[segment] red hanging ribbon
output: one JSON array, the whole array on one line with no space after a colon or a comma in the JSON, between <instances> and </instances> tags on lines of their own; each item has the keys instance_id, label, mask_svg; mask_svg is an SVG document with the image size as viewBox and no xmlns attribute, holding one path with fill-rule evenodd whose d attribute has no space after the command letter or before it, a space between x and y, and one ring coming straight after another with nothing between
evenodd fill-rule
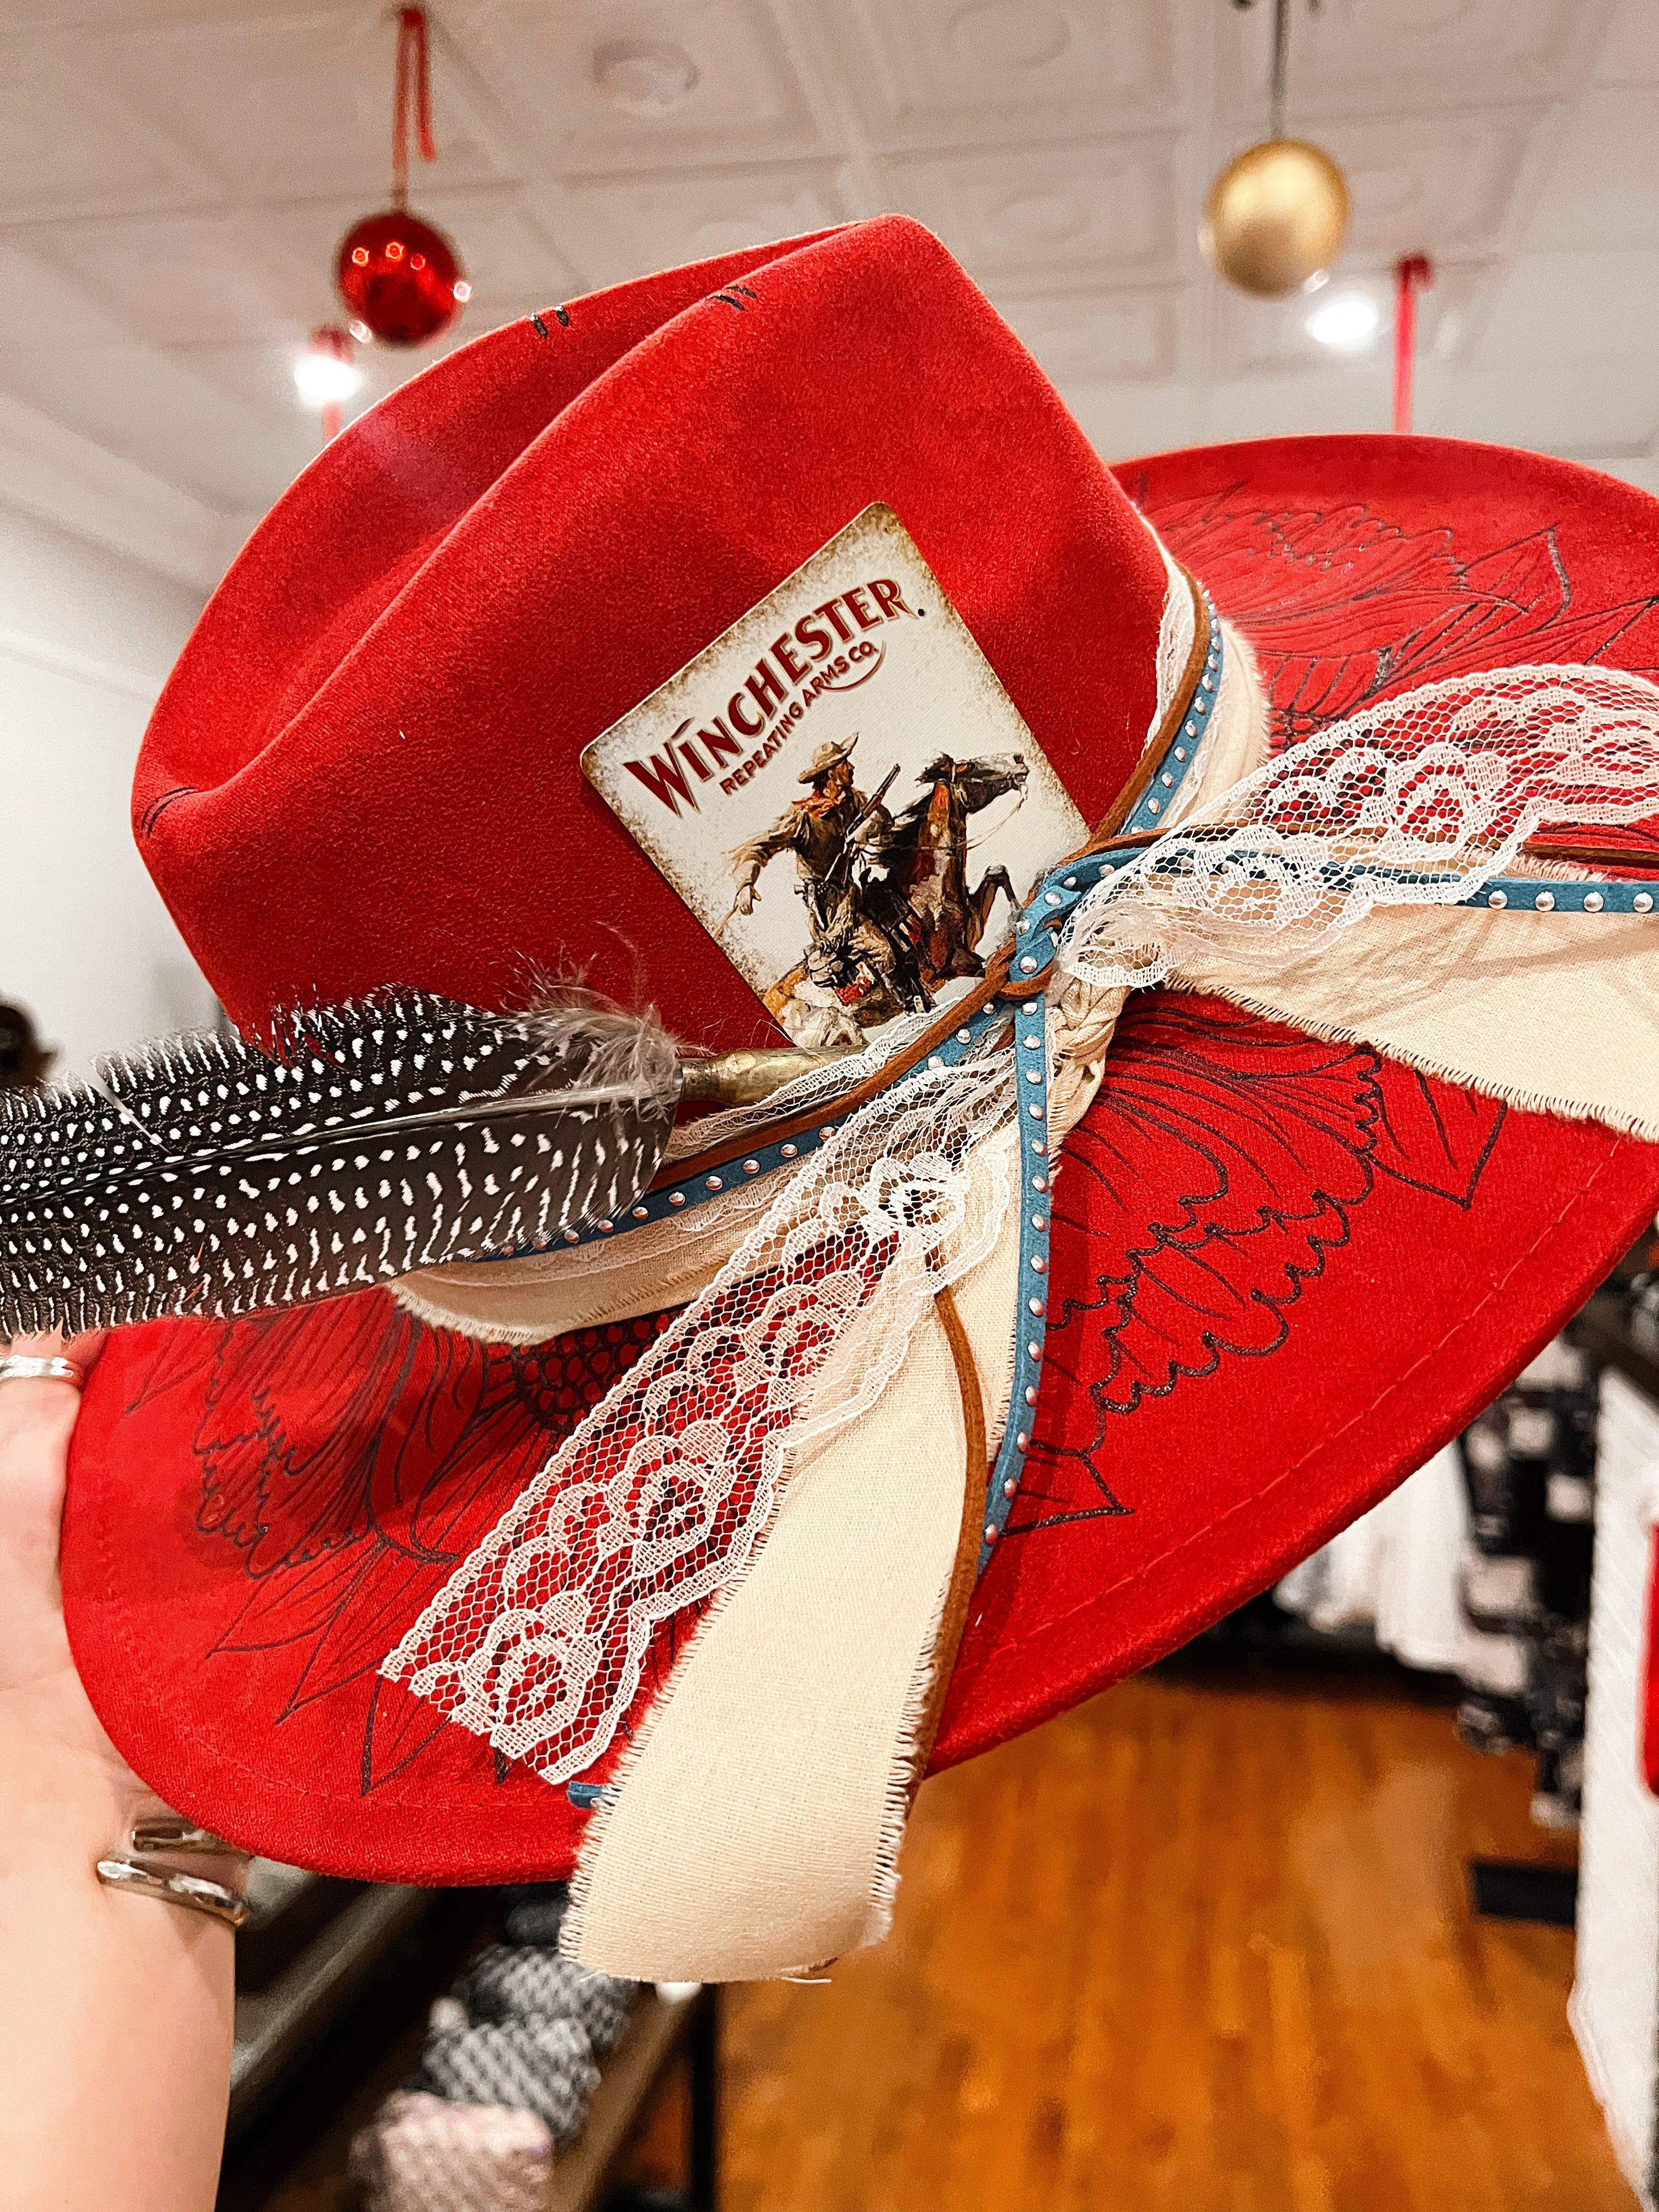
<instances>
[{"instance_id":1,"label":"red hanging ribbon","mask_svg":"<svg viewBox=\"0 0 1659 2212\"><path fill-rule=\"evenodd\" d=\"M1396 264L1396 295L1395 325L1394 398L1393 428L1396 434L1408 434L1412 428L1416 327L1416 292L1433 283L1432 265L1425 256L1404 257Z\"/></svg>"},{"instance_id":2,"label":"red hanging ribbon","mask_svg":"<svg viewBox=\"0 0 1659 2212\"><path fill-rule=\"evenodd\" d=\"M405 209L408 197L408 142L410 112L413 106L420 157L428 162L436 157L431 120L429 55L427 22L423 8L406 5L398 11L398 36L395 65L392 137L392 198L395 208Z\"/></svg>"}]
</instances>

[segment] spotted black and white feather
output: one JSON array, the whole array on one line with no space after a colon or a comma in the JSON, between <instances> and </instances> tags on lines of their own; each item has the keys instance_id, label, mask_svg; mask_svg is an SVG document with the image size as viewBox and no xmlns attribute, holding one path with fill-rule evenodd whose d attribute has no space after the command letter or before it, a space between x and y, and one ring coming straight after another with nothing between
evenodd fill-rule
<instances>
[{"instance_id":1,"label":"spotted black and white feather","mask_svg":"<svg viewBox=\"0 0 1659 2212\"><path fill-rule=\"evenodd\" d=\"M281 1024L274 1057L209 1034L179 1037L99 1063L99 1084L0 1096L0 1338L54 1328L72 1332L182 1313L225 1316L338 1294L428 1267L548 1247L567 1229L618 1213L651 1183L673 1122L681 1077L672 1042L653 1022L578 1000L501 1017L423 994L312 1012Z\"/></svg>"}]
</instances>

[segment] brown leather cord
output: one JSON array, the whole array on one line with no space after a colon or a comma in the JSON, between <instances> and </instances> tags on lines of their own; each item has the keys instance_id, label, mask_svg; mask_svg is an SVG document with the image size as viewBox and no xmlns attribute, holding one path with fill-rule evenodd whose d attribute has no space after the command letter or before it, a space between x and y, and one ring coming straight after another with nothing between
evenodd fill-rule
<instances>
[{"instance_id":1,"label":"brown leather cord","mask_svg":"<svg viewBox=\"0 0 1659 2212\"><path fill-rule=\"evenodd\" d=\"M1146 849L1170 833L1162 829L1130 832L1103 840L1091 849L1095 852ZM1232 824L1221 824L1212 828L1200 827L1186 833L1196 838L1206 836L1224 837L1232 835Z\"/></svg>"},{"instance_id":2,"label":"brown leather cord","mask_svg":"<svg viewBox=\"0 0 1659 2212\"><path fill-rule=\"evenodd\" d=\"M1581 865L1627 869L1633 865L1644 868L1659 868L1659 848L1611 846L1539 837L1525 840L1521 848L1523 856Z\"/></svg>"},{"instance_id":3,"label":"brown leather cord","mask_svg":"<svg viewBox=\"0 0 1659 2212\"><path fill-rule=\"evenodd\" d=\"M983 1397L972 1347L950 1289L942 1285L935 1293L935 1308L951 1352L960 1393L966 1437L964 1501L955 1559L935 1641L933 1678L917 1737L917 1751L911 1788L912 1797L928 1765L960 1643L964 1633L975 1584L989 1462Z\"/></svg>"},{"instance_id":4,"label":"brown leather cord","mask_svg":"<svg viewBox=\"0 0 1659 2212\"><path fill-rule=\"evenodd\" d=\"M1009 974L1018 933L988 960L982 979L900 1054L852 1091L811 1112L803 1113L665 1167L650 1188L659 1191L688 1182L753 1151L757 1144L771 1146L848 1117L912 1070L995 997L1024 1001L1045 988L1046 975L1016 982ZM1088 844L1067 858L1078 861L1107 847L1145 792L1188 711L1206 664L1211 639L1210 618L1204 595L1190 573L1177 564L1192 596L1194 611L1194 641L1180 684L1132 775L1097 825Z\"/></svg>"}]
</instances>

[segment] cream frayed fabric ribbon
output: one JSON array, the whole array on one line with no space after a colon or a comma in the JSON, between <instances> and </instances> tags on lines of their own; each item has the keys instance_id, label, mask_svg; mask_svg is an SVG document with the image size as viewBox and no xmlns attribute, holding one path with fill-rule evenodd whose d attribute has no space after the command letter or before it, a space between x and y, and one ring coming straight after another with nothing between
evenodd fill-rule
<instances>
[{"instance_id":1,"label":"cream frayed fabric ribbon","mask_svg":"<svg viewBox=\"0 0 1659 2212\"><path fill-rule=\"evenodd\" d=\"M932 1303L918 1310L899 1376L856 1420L799 1447L774 1525L742 1576L714 1608L618 1771L616 1800L598 1811L584 1849L562 1943L584 1963L672 1979L736 1979L803 1971L886 1934L911 1792L930 1747L926 1723L940 1627L963 1524L965 1420L957 1363ZM990 1224L1000 1223L988 1252L956 1281L952 1297L988 1395L1005 1378L1018 1242L1016 1211L1006 1205L1017 1133L1004 1129L975 1151L961 1237L983 1252ZM970 1525L976 1541L984 1486L979 1471Z\"/></svg>"},{"instance_id":2,"label":"cream frayed fabric ribbon","mask_svg":"<svg viewBox=\"0 0 1659 2212\"><path fill-rule=\"evenodd\" d=\"M1324 1036L1365 1042L1425 1071L1528 1109L1547 1110L1659 1140L1659 938L1643 915L1503 912L1458 903L1510 871L1545 883L1589 875L1588 867L1528 860L1523 843L1546 823L1626 825L1659 813L1659 689L1626 672L1551 665L1451 679L1370 708L1255 769L1083 899L1059 958L1064 972L1106 988L1167 982L1216 994Z\"/></svg>"},{"instance_id":3,"label":"cream frayed fabric ribbon","mask_svg":"<svg viewBox=\"0 0 1659 2212\"><path fill-rule=\"evenodd\" d=\"M653 1355L584 1425L386 1663L386 1670L555 1782L592 1765L630 1707L653 1630L692 1601L716 1604L653 1704L585 1850L569 1942L586 1963L634 1974L706 1979L791 1971L878 1933L884 1923L962 1498L946 1439L962 1444L931 1322L933 1290L953 1279L976 1312L971 1336L993 1421L1001 1416L1014 1297L1000 1222L980 1190L1011 1109L1006 1073L988 1064L918 1079L872 1103L792 1182ZM1158 979L1218 991L1306 1026L1358 1036L1498 1095L1648 1131L1659 1051L1643 922L1445 911L1447 902L1504 864L1538 821L1626 822L1655 811L1659 692L1607 672L1550 669L1430 688L1207 800L1174 840L1187 881L1150 858L1082 905L1051 990L1093 1051L1073 1089L1082 1110L1124 988ZM1608 1073L1605 1012L1621 1003L1632 1034ZM1457 945L1425 970L1424 943Z\"/></svg>"},{"instance_id":4,"label":"cream frayed fabric ribbon","mask_svg":"<svg viewBox=\"0 0 1659 2212\"><path fill-rule=\"evenodd\" d=\"M1214 994L1260 1014L1327 1038L1363 1042L1421 1070L1520 1108L1597 1122L1659 1142L1659 933L1648 919L1414 909L1375 911L1346 948L1340 968L1317 957L1272 973L1184 954L1170 980L1176 987Z\"/></svg>"}]
</instances>

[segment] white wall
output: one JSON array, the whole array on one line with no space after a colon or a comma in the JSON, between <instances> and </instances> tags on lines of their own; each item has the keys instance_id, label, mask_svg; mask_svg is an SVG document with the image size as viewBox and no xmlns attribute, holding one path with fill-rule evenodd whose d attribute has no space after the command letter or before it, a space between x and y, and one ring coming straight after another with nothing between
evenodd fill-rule
<instances>
[{"instance_id":1,"label":"white wall","mask_svg":"<svg viewBox=\"0 0 1659 2212\"><path fill-rule=\"evenodd\" d=\"M21 1000L62 1054L54 1073L88 1072L97 1054L149 1035L202 1024L212 1017L212 995L143 869L128 825L129 797L135 757L151 705L204 601L202 592L115 552L0 503L0 997Z\"/></svg>"}]
</instances>

